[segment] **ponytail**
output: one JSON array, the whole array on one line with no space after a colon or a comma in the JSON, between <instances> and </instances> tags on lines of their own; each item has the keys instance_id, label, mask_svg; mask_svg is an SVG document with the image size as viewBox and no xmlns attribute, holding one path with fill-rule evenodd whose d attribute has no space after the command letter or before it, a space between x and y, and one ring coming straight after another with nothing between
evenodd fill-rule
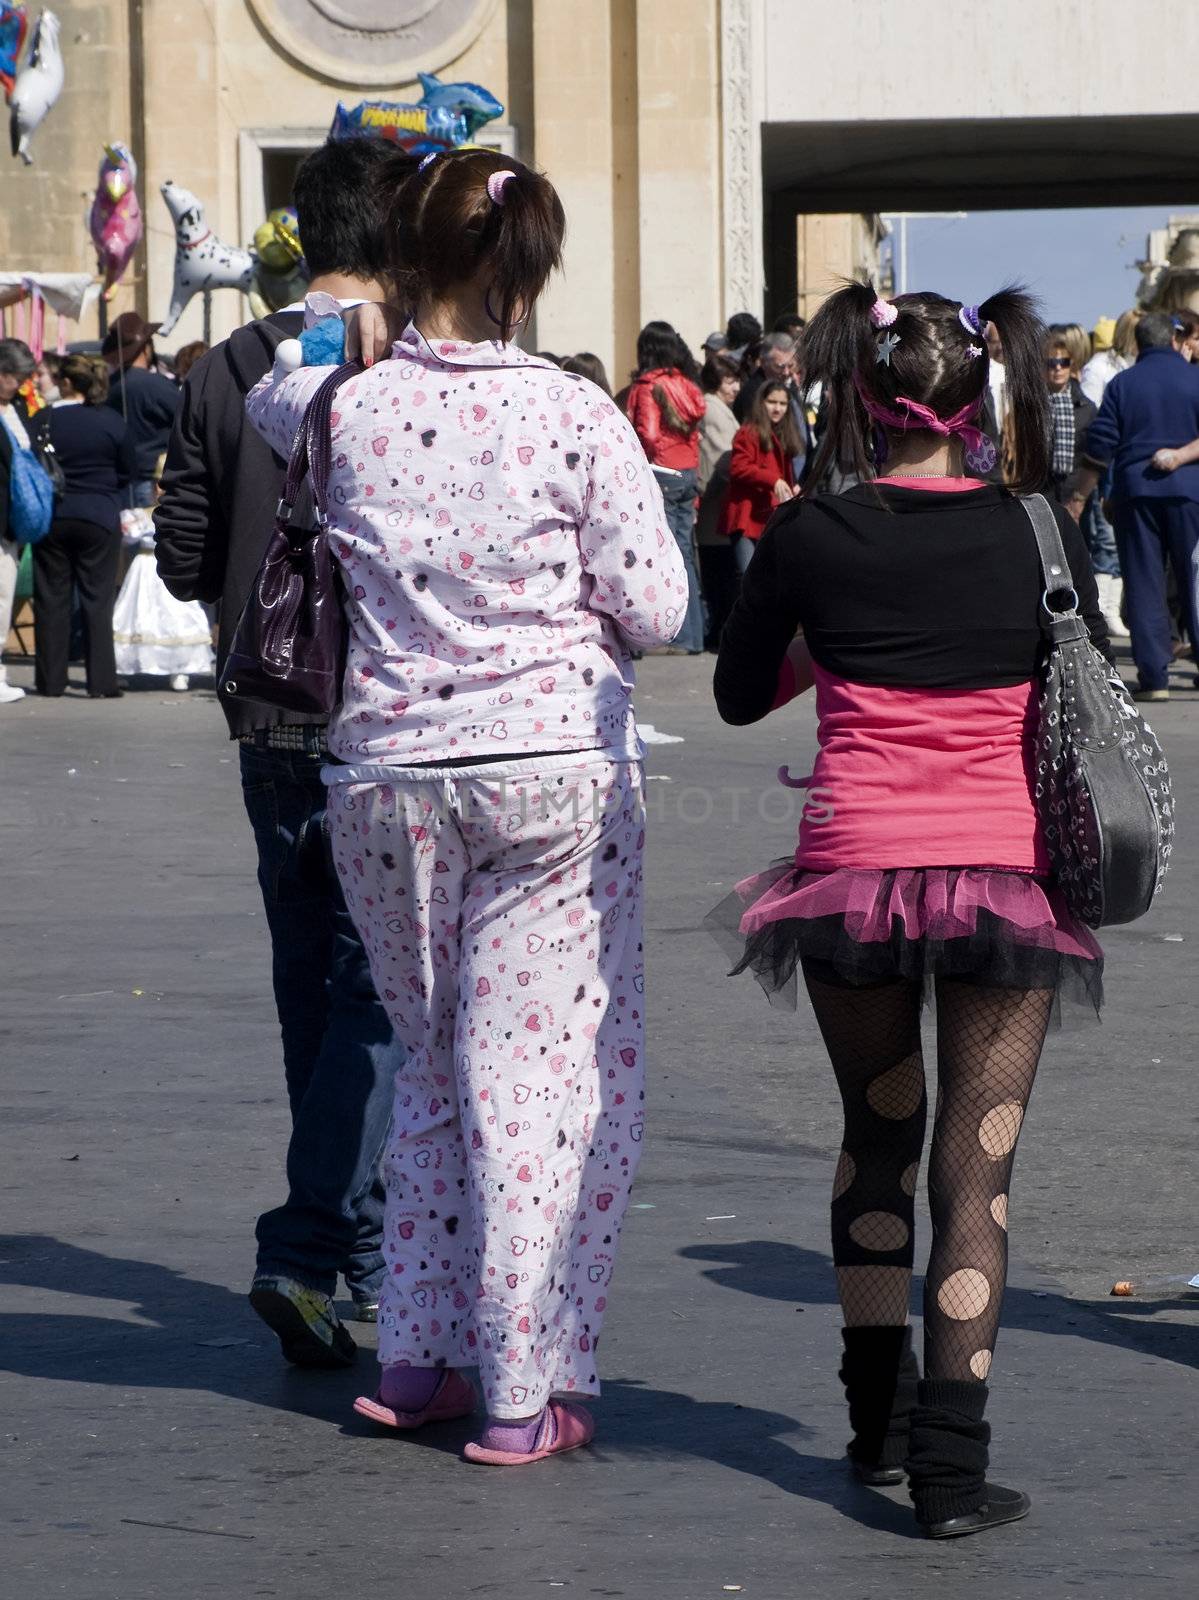
<instances>
[{"instance_id":1,"label":"ponytail","mask_svg":"<svg viewBox=\"0 0 1199 1600\"><path fill-rule=\"evenodd\" d=\"M869 283L847 283L823 304L802 335L801 358L806 382L821 382L825 428L808 482L814 491L832 465L866 479L875 476L874 429L858 388L883 411L894 411L898 401L915 402L947 420L981 404L985 396L989 363L982 334L987 321L995 325L1004 346L1013 461L1009 486L1022 494L1041 488L1048 470L1048 401L1043 366L1044 330L1032 298L1021 287L1005 287L976 309L933 293L911 293L882 303Z\"/></svg>"},{"instance_id":2,"label":"ponytail","mask_svg":"<svg viewBox=\"0 0 1199 1600\"><path fill-rule=\"evenodd\" d=\"M557 193L546 177L512 158L484 149L461 149L428 156L414 172L404 174L384 198L388 230L397 258L393 272L400 294L412 310L424 296L438 295L486 270L489 280L487 308L501 338L507 341L530 314L552 271L560 265L566 218Z\"/></svg>"},{"instance_id":3,"label":"ponytail","mask_svg":"<svg viewBox=\"0 0 1199 1600\"><path fill-rule=\"evenodd\" d=\"M1047 389L1044 366L1045 330L1033 299L1022 286L1007 286L978 307L980 319L995 324L1003 347L1011 462L1007 478L1010 487L1017 493L1033 493L1042 489L1049 471L1049 427Z\"/></svg>"},{"instance_id":4,"label":"ponytail","mask_svg":"<svg viewBox=\"0 0 1199 1600\"><path fill-rule=\"evenodd\" d=\"M800 354L804 384L821 383L825 426L808 480L814 490L831 467L840 467L865 480L874 474L873 461L867 447L868 420L854 386L855 375L874 361L874 332L869 315L879 296L869 282L848 282L825 301L809 322L801 337Z\"/></svg>"}]
</instances>

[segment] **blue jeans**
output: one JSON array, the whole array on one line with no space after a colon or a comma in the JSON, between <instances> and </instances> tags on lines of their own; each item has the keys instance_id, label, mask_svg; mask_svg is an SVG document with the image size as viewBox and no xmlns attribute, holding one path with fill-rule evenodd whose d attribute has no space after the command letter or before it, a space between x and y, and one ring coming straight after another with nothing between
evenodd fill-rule
<instances>
[{"instance_id":1,"label":"blue jeans","mask_svg":"<svg viewBox=\"0 0 1199 1600\"><path fill-rule=\"evenodd\" d=\"M655 476L663 495L666 518L678 545L687 575L689 598L683 626L674 641L675 645L692 653L701 653L704 648L704 610L694 551L694 530L696 513L697 473L692 470L675 473L656 472Z\"/></svg>"},{"instance_id":2,"label":"blue jeans","mask_svg":"<svg viewBox=\"0 0 1199 1600\"><path fill-rule=\"evenodd\" d=\"M1166 688L1173 653L1165 574L1167 562L1172 568L1191 639L1199 641L1199 611L1192 568L1199 543L1199 503L1183 499L1145 497L1115 503L1115 529L1128 606L1128 624L1140 685L1147 689Z\"/></svg>"},{"instance_id":3,"label":"blue jeans","mask_svg":"<svg viewBox=\"0 0 1199 1600\"><path fill-rule=\"evenodd\" d=\"M240 752L243 797L258 848L258 873L272 945L273 981L292 1124L286 1167L289 1194L284 1204L261 1215L257 1227L259 1273L289 1276L323 1293L333 1294L340 1271L356 1299L375 1299L385 1271L382 1249L383 1188L378 1167L389 1128L394 1075L403 1058L371 979L366 952L344 904L324 827L325 795L318 756L241 745Z\"/></svg>"},{"instance_id":4,"label":"blue jeans","mask_svg":"<svg viewBox=\"0 0 1199 1600\"><path fill-rule=\"evenodd\" d=\"M1081 526L1096 575L1109 575L1119 577L1121 573L1114 527L1104 514L1100 494L1097 490L1091 494L1084 509Z\"/></svg>"}]
</instances>

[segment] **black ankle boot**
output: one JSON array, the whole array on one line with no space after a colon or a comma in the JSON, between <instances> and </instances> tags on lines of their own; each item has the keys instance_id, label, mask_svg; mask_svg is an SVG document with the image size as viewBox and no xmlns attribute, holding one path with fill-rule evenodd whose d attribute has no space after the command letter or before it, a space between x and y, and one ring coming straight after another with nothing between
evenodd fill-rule
<instances>
[{"instance_id":1,"label":"black ankle boot","mask_svg":"<svg viewBox=\"0 0 1199 1600\"><path fill-rule=\"evenodd\" d=\"M974 1381L926 1380L919 1383L916 1406L911 1415L907 1469L916 1518L929 1538L959 1537L1019 1519L1027 1514L1032 1504L1026 1494L986 1482L990 1428L983 1419L988 1393L986 1384Z\"/></svg>"},{"instance_id":2,"label":"black ankle boot","mask_svg":"<svg viewBox=\"0 0 1199 1600\"><path fill-rule=\"evenodd\" d=\"M842 1329L844 1353L839 1375L845 1387L854 1436L846 1449L858 1479L875 1487L902 1483L908 1446L909 1417L915 1402L919 1374L909 1327L867 1326Z\"/></svg>"}]
</instances>

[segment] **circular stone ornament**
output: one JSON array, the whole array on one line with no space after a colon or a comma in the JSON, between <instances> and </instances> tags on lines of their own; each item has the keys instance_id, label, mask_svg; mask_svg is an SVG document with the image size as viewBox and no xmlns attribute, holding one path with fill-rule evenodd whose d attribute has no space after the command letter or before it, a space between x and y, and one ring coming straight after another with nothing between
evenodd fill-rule
<instances>
[{"instance_id":1,"label":"circular stone ornament","mask_svg":"<svg viewBox=\"0 0 1199 1600\"><path fill-rule=\"evenodd\" d=\"M435 71L456 59L480 36L496 9L499 0L247 0L265 34L300 67L312 75L357 88L393 87L411 82L420 71Z\"/></svg>"}]
</instances>

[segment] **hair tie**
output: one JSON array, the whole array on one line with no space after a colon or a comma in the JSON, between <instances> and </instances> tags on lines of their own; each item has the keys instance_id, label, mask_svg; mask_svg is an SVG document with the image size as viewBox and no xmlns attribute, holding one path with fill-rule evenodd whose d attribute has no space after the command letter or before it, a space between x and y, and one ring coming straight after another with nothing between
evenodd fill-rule
<instances>
[{"instance_id":1,"label":"hair tie","mask_svg":"<svg viewBox=\"0 0 1199 1600\"><path fill-rule=\"evenodd\" d=\"M980 337L983 333L983 329L978 306L968 306L964 304L959 308L958 317L961 325L967 332Z\"/></svg>"},{"instance_id":2,"label":"hair tie","mask_svg":"<svg viewBox=\"0 0 1199 1600\"><path fill-rule=\"evenodd\" d=\"M516 172L505 169L491 173L486 182L486 190L489 197L494 204L501 206L505 204L504 191L507 183L516 177Z\"/></svg>"},{"instance_id":3,"label":"hair tie","mask_svg":"<svg viewBox=\"0 0 1199 1600\"><path fill-rule=\"evenodd\" d=\"M896 321L899 314L899 309L894 303L877 298L870 309L869 316L872 325L876 328L888 327Z\"/></svg>"}]
</instances>

